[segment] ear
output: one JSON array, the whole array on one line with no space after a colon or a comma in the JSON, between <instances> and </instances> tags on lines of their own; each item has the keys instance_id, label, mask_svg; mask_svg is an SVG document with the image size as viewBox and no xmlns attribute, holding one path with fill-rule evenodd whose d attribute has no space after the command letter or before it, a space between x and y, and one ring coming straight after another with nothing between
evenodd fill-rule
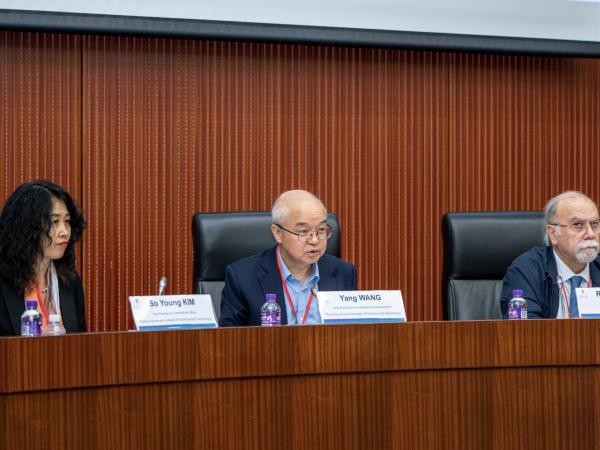
<instances>
[{"instance_id":1,"label":"ear","mask_svg":"<svg viewBox=\"0 0 600 450\"><path fill-rule=\"evenodd\" d=\"M279 245L282 241L281 233L281 229L274 224L272 224L271 227L271 229L273 236Z\"/></svg>"},{"instance_id":2,"label":"ear","mask_svg":"<svg viewBox=\"0 0 600 450\"><path fill-rule=\"evenodd\" d=\"M555 226L551 225L546 225L546 231L548 235L549 240L552 245L556 245L557 243L557 235Z\"/></svg>"}]
</instances>

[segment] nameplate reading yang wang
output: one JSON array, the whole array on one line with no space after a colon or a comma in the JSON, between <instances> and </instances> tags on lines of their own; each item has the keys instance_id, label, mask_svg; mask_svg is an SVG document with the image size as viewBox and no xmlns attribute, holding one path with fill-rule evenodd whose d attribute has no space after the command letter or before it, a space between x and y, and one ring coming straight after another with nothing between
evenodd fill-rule
<instances>
[{"instance_id":1,"label":"nameplate reading yang wang","mask_svg":"<svg viewBox=\"0 0 600 450\"><path fill-rule=\"evenodd\" d=\"M323 324L359 323L400 322L406 322L406 315L402 295L399 290L379 290L375 291L321 291L317 292L319 310Z\"/></svg>"}]
</instances>

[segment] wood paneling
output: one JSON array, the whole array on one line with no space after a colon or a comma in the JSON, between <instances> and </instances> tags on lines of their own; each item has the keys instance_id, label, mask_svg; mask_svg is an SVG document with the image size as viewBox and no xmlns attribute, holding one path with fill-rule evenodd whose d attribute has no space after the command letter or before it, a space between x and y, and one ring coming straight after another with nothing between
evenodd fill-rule
<instances>
[{"instance_id":1,"label":"wood paneling","mask_svg":"<svg viewBox=\"0 0 600 450\"><path fill-rule=\"evenodd\" d=\"M442 251L440 219L448 210L480 210L541 209L548 198L564 189L580 189L600 199L600 186L594 171L600 157L600 60L506 55L460 54L379 49L122 37L5 33L1 35L0 89L4 132L0 134L2 191L6 195L22 180L47 176L66 186L82 204L89 226L84 236L80 264L86 292L88 325L91 330L124 330L132 325L126 297L156 292L159 276L168 276L168 294L191 291L192 259L190 220L195 211L268 210L278 193L291 187L313 190L341 220L343 257L358 266L360 288L402 289L411 321L442 319L440 299Z\"/></svg>"},{"instance_id":2,"label":"wood paneling","mask_svg":"<svg viewBox=\"0 0 600 450\"><path fill-rule=\"evenodd\" d=\"M600 183L596 174L600 163L600 59L582 59L527 57L523 56L461 55L453 57L449 87L450 105L449 210L541 210L549 198L565 190L581 190L596 199L600 200Z\"/></svg>"},{"instance_id":3,"label":"wood paneling","mask_svg":"<svg viewBox=\"0 0 600 450\"><path fill-rule=\"evenodd\" d=\"M596 449L600 438L598 420L600 357L598 350L599 320L580 321L470 322L436 322L372 325L221 329L160 332L91 334L33 339L0 338L0 358L7 363L0 366L0 412L3 416L0 448L44 447L51 431L53 444L64 449L228 448L235 449L404 449ZM69 364L63 364L58 355L68 356Z\"/></svg>"},{"instance_id":4,"label":"wood paneling","mask_svg":"<svg viewBox=\"0 0 600 450\"><path fill-rule=\"evenodd\" d=\"M316 193L341 218L343 256L358 266L360 287L402 288L407 299L409 317L436 317L439 308L436 304L414 301L421 296L436 296L440 271L430 260L439 260L438 219L444 210L443 199L447 139L447 55L398 51L179 40L91 37L84 39L84 161L88 218L96 229L86 253L86 287L91 298L102 298L105 291L114 294L119 306L96 303L91 309L91 329L123 329L129 323L126 295L153 293L162 273L170 280L170 292L188 292L191 285L191 235L188 230L192 213L202 211L269 209L277 194L289 188L306 188ZM418 241L421 251L413 251Z\"/></svg>"},{"instance_id":5,"label":"wood paneling","mask_svg":"<svg viewBox=\"0 0 600 450\"><path fill-rule=\"evenodd\" d=\"M81 80L81 37L55 34L0 32L0 203L21 183L38 178L48 178L65 187L77 200L81 199Z\"/></svg>"}]
</instances>

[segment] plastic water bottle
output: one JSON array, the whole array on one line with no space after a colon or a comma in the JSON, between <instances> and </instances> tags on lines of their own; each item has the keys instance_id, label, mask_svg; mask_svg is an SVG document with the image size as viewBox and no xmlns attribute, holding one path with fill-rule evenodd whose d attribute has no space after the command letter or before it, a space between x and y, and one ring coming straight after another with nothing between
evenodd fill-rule
<instances>
[{"instance_id":1,"label":"plastic water bottle","mask_svg":"<svg viewBox=\"0 0 600 450\"><path fill-rule=\"evenodd\" d=\"M527 303L523 296L523 290L516 289L511 292L513 296L510 300L508 306L508 320L518 320L527 319Z\"/></svg>"},{"instance_id":2,"label":"plastic water bottle","mask_svg":"<svg viewBox=\"0 0 600 450\"><path fill-rule=\"evenodd\" d=\"M266 300L261 309L261 326L276 326L281 325L281 309L276 300L276 294L266 294L265 297Z\"/></svg>"},{"instance_id":3,"label":"plastic water bottle","mask_svg":"<svg viewBox=\"0 0 600 450\"><path fill-rule=\"evenodd\" d=\"M32 337L41 336L42 330L42 321L40 313L37 310L37 300L26 300L26 308L25 312L21 315L21 336L27 336Z\"/></svg>"},{"instance_id":4,"label":"plastic water bottle","mask_svg":"<svg viewBox=\"0 0 600 450\"><path fill-rule=\"evenodd\" d=\"M60 315L56 314L51 314L48 318L48 324L43 327L42 334L45 336L60 336L66 334L66 330L60 322Z\"/></svg>"}]
</instances>

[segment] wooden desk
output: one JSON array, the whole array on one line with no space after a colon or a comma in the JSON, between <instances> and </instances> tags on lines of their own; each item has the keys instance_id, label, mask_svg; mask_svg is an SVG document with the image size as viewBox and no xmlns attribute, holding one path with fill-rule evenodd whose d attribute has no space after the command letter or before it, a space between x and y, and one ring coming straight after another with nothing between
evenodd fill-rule
<instances>
[{"instance_id":1,"label":"wooden desk","mask_svg":"<svg viewBox=\"0 0 600 450\"><path fill-rule=\"evenodd\" d=\"M227 329L156 332L129 332L88 334L33 339L0 338L0 449L219 449L491 449L591 449L600 447L600 320L562 321L516 322L441 322L371 325Z\"/></svg>"}]
</instances>

